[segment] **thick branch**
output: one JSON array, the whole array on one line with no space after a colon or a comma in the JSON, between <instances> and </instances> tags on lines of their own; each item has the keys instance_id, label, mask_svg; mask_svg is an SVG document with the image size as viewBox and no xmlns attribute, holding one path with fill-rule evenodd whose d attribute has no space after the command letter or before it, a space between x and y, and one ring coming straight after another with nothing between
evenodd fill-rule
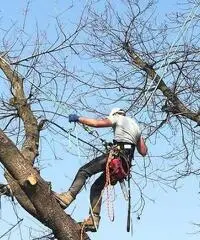
<instances>
[{"instance_id":1,"label":"thick branch","mask_svg":"<svg viewBox=\"0 0 200 240\"><path fill-rule=\"evenodd\" d=\"M198 125L200 121L200 115L197 113L192 111L185 106L173 91L169 88L167 86L163 80L156 72L153 68L153 67L149 65L138 56L131 47L130 44L125 44L124 48L131 59L132 63L133 64L147 73L149 78L154 81L157 86L157 89L159 89L167 99L168 101L172 103L173 107L169 110L174 114L180 115L190 119L191 120L197 122Z\"/></svg>"},{"instance_id":2,"label":"thick branch","mask_svg":"<svg viewBox=\"0 0 200 240\"><path fill-rule=\"evenodd\" d=\"M28 103L24 92L23 85L23 80L22 78L17 71L13 70L11 66L4 58L0 57L0 67L10 82L12 89L13 94L13 98L11 99L10 103L15 106L18 112L19 117L21 118L24 124L25 132L25 140L22 149L22 153L25 158L31 162L33 162L35 158L38 154L39 134L38 126L37 125L37 121Z\"/></svg>"},{"instance_id":3,"label":"thick branch","mask_svg":"<svg viewBox=\"0 0 200 240\"><path fill-rule=\"evenodd\" d=\"M4 174L9 186L9 189L11 189L10 196L11 197L13 198L14 197L16 198L18 202L28 213L37 218L37 215L36 210L32 203L28 197L27 195L22 188L14 178L7 172Z\"/></svg>"},{"instance_id":4,"label":"thick branch","mask_svg":"<svg viewBox=\"0 0 200 240\"><path fill-rule=\"evenodd\" d=\"M79 240L81 230L79 225L75 223L75 221L63 211L55 199L51 191L49 184L42 179L39 174L37 170L33 168L32 164L26 160L22 154L18 150L12 141L0 130L0 160L9 173L12 177L20 186L34 207L35 211L32 215L52 230L55 236L60 240ZM83 237L85 239L89 239L85 233ZM30 214L31 209L27 209Z\"/></svg>"}]
</instances>

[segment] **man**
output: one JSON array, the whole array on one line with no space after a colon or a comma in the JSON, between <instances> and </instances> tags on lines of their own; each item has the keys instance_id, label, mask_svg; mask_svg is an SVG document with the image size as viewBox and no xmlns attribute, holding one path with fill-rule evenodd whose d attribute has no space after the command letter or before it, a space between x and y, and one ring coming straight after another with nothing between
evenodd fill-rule
<instances>
[{"instance_id":1,"label":"man","mask_svg":"<svg viewBox=\"0 0 200 240\"><path fill-rule=\"evenodd\" d=\"M147 147L141 134L140 129L136 121L126 116L125 110L118 108L113 108L108 117L103 119L93 119L85 117L80 117L75 114L69 115L69 122L78 122L88 126L97 128L104 127L112 127L114 132L114 143L121 148L120 152L124 158L128 159L128 165L131 166L131 161L133 157L135 146L139 153L144 157L147 153ZM87 178L99 172L104 172L96 180L91 187L90 196L91 207L90 214L89 218L83 222L84 227L86 231L95 231L98 229L100 218L101 202L102 200L101 193L105 185L106 178L105 176L106 164L108 156L108 153L100 156L91 161L83 166L79 169L71 186L68 191L60 194L55 194L56 199L64 209L67 208L76 197L86 182Z\"/></svg>"}]
</instances>

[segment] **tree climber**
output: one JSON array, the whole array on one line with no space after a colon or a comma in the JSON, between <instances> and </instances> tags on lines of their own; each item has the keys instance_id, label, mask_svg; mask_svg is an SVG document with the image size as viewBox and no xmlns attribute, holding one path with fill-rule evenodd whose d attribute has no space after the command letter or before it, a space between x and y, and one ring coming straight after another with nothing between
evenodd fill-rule
<instances>
[{"instance_id":1,"label":"tree climber","mask_svg":"<svg viewBox=\"0 0 200 240\"><path fill-rule=\"evenodd\" d=\"M124 157L128 162L129 167L131 167L131 163L133 156L135 148L136 147L139 153L144 157L147 153L147 147L141 134L140 128L134 119L127 117L125 111L119 108L115 108L110 112L109 116L103 119L93 119L85 117L80 117L75 114L69 114L69 122L78 122L91 127L101 128L106 127L112 127L114 132L114 144L120 147L120 151ZM63 209L67 208L76 197L86 182L87 179L96 173L103 172L95 181L91 187L90 194L91 209L89 215L88 219L83 222L85 231L91 231L95 232L98 228L100 219L100 214L102 198L101 193L104 188L106 179L105 173L107 160L108 158L108 152L94 159L80 168L77 173L71 186L68 191L59 194L55 192L55 197Z\"/></svg>"}]
</instances>

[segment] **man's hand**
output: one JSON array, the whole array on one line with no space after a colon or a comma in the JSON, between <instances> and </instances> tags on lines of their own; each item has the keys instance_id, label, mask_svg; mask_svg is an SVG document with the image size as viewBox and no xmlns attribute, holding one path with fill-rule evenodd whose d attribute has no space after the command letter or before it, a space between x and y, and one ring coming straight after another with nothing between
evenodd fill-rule
<instances>
[{"instance_id":1,"label":"man's hand","mask_svg":"<svg viewBox=\"0 0 200 240\"><path fill-rule=\"evenodd\" d=\"M78 116L75 114L70 114L69 116L69 120L70 124L72 122L78 122L79 120L79 116Z\"/></svg>"}]
</instances>

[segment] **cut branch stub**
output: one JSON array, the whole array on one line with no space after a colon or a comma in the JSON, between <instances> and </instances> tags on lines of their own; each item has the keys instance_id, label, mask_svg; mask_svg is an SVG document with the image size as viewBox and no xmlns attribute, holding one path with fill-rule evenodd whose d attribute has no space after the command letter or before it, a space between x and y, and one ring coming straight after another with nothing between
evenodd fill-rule
<instances>
[{"instance_id":1,"label":"cut branch stub","mask_svg":"<svg viewBox=\"0 0 200 240\"><path fill-rule=\"evenodd\" d=\"M28 176L27 181L27 183L32 186L35 186L37 184L37 180L36 176L32 173Z\"/></svg>"}]
</instances>

